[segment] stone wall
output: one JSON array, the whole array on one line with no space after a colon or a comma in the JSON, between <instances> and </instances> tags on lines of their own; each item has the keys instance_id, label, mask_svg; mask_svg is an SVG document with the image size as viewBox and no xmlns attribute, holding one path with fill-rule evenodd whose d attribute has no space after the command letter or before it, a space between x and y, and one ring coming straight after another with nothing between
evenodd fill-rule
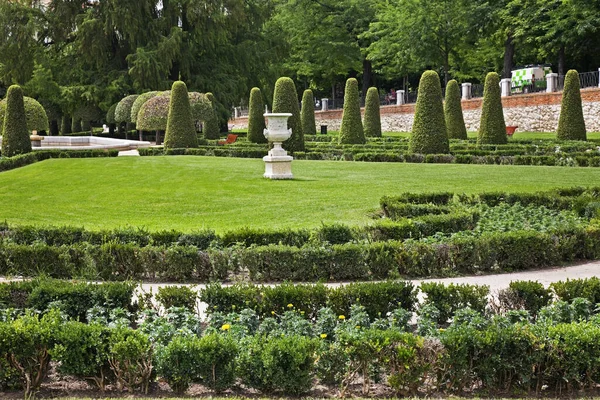
<instances>
[{"instance_id":1,"label":"stone wall","mask_svg":"<svg viewBox=\"0 0 600 400\"><path fill-rule=\"evenodd\" d=\"M518 130L522 132L552 132L557 130L562 93L556 93L541 93L510 96L502 99L506 124L510 126L519 126ZM414 104L397 106L381 106L381 113L382 130L392 132L406 132L411 131L414 117ZM593 88L581 90L584 116L588 132L600 132L600 89ZM463 100L462 104L465 123L468 131L478 131L481 112L482 98L468 100ZM327 125L329 130L339 130L341 122L342 110L333 110L323 112L318 110L315 114L317 129L322 125ZM247 118L244 117L229 121L236 129L247 129Z\"/></svg>"}]
</instances>

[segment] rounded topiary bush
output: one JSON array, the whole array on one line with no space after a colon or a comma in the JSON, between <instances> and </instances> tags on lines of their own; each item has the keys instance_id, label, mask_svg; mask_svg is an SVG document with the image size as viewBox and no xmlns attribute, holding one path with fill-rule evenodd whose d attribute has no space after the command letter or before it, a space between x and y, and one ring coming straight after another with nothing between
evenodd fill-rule
<instances>
[{"instance_id":1,"label":"rounded topiary bush","mask_svg":"<svg viewBox=\"0 0 600 400\"><path fill-rule=\"evenodd\" d=\"M117 105L115 111L115 120L117 123L121 123L125 122L130 123L135 122L131 120L131 112L133 105L135 101L138 97L138 95L129 95L122 99Z\"/></svg>"},{"instance_id":2,"label":"rounded topiary bush","mask_svg":"<svg viewBox=\"0 0 600 400\"><path fill-rule=\"evenodd\" d=\"M350 78L346 82L342 120L339 135L339 144L364 144L366 141L364 135L362 123L361 119L360 104L358 89L358 81L354 78Z\"/></svg>"},{"instance_id":3,"label":"rounded topiary bush","mask_svg":"<svg viewBox=\"0 0 600 400\"><path fill-rule=\"evenodd\" d=\"M32 98L23 96L23 103L24 105L27 128L29 132L36 131L49 131L49 126L48 118L44 108L38 101ZM3 129L3 123L7 107L7 98L1 101L0 102L0 135L2 135Z\"/></svg>"},{"instance_id":4,"label":"rounded topiary bush","mask_svg":"<svg viewBox=\"0 0 600 400\"><path fill-rule=\"evenodd\" d=\"M587 140L585 121L583 115L579 76L577 70L569 70L565 77L561 108L557 132L557 138L561 140Z\"/></svg>"},{"instance_id":5,"label":"rounded topiary bush","mask_svg":"<svg viewBox=\"0 0 600 400\"><path fill-rule=\"evenodd\" d=\"M158 91L151 91L142 94L137 97L133 102L131 106L130 115L130 120L132 123L137 125L137 117L140 110L143 104L150 99L162 93Z\"/></svg>"},{"instance_id":6,"label":"rounded topiary bush","mask_svg":"<svg viewBox=\"0 0 600 400\"><path fill-rule=\"evenodd\" d=\"M189 92L188 96L189 100L191 115L193 121L206 121L210 119L213 114L212 102L208 98L206 94L197 92Z\"/></svg>"},{"instance_id":7,"label":"rounded topiary bush","mask_svg":"<svg viewBox=\"0 0 600 400\"><path fill-rule=\"evenodd\" d=\"M315 111L314 106L314 98L312 90L308 89L304 91L302 99L301 120L303 134L315 135L316 133Z\"/></svg>"},{"instance_id":8,"label":"rounded topiary bush","mask_svg":"<svg viewBox=\"0 0 600 400\"><path fill-rule=\"evenodd\" d=\"M506 126L504 118L501 99L500 82L499 74L492 72L486 76L480 125L477 141L478 144L503 144L507 143Z\"/></svg>"},{"instance_id":9,"label":"rounded topiary bush","mask_svg":"<svg viewBox=\"0 0 600 400\"><path fill-rule=\"evenodd\" d=\"M462 110L460 89L456 80L450 80L447 85L446 90L444 106L445 120L449 139L458 139L467 140L467 133Z\"/></svg>"},{"instance_id":10,"label":"rounded topiary bush","mask_svg":"<svg viewBox=\"0 0 600 400\"><path fill-rule=\"evenodd\" d=\"M216 100L212 92L206 93L206 98L210 101L211 111L210 115L204 122L203 129L204 135L206 139L218 139L220 135L219 123L217 115L216 106Z\"/></svg>"},{"instance_id":11,"label":"rounded topiary bush","mask_svg":"<svg viewBox=\"0 0 600 400\"><path fill-rule=\"evenodd\" d=\"M250 90L248 117L248 130L247 137L250 142L257 143L266 143L267 139L264 135L265 124L264 113L264 105L261 92L259 88L255 87Z\"/></svg>"},{"instance_id":12,"label":"rounded topiary bush","mask_svg":"<svg viewBox=\"0 0 600 400\"><path fill-rule=\"evenodd\" d=\"M189 97L186 84L181 81L177 81L173 84L171 92L165 137L164 148L189 148L198 147L198 141L192 115Z\"/></svg>"},{"instance_id":13,"label":"rounded topiary bush","mask_svg":"<svg viewBox=\"0 0 600 400\"><path fill-rule=\"evenodd\" d=\"M137 116L137 129L144 131L166 131L170 96L156 96L146 101L141 107Z\"/></svg>"},{"instance_id":14,"label":"rounded topiary bush","mask_svg":"<svg viewBox=\"0 0 600 400\"><path fill-rule=\"evenodd\" d=\"M12 85L8 90L6 100L6 109L3 124L2 149L2 156L7 157L11 157L20 154L30 153L32 150L27 123L23 94L21 87L17 85Z\"/></svg>"},{"instance_id":15,"label":"rounded topiary bush","mask_svg":"<svg viewBox=\"0 0 600 400\"><path fill-rule=\"evenodd\" d=\"M439 75L434 71L425 71L421 77L418 89L418 96L415 108L415 114L409 148L412 153L431 154L449 153L449 143L444 115L442 99L441 86Z\"/></svg>"},{"instance_id":16,"label":"rounded topiary bush","mask_svg":"<svg viewBox=\"0 0 600 400\"><path fill-rule=\"evenodd\" d=\"M72 123L71 116L67 115L63 115L61 122L60 134L63 135L69 134L72 132L71 129Z\"/></svg>"},{"instance_id":17,"label":"rounded topiary bush","mask_svg":"<svg viewBox=\"0 0 600 400\"><path fill-rule=\"evenodd\" d=\"M282 77L277 80L275 85L273 101L273 113L291 113L292 115L288 120L288 128L292 128L292 135L283 145L285 149L292 152L305 150L304 141L304 134L302 130L300 115L300 109L295 85L292 79L287 77Z\"/></svg>"},{"instance_id":18,"label":"rounded topiary bush","mask_svg":"<svg viewBox=\"0 0 600 400\"><path fill-rule=\"evenodd\" d=\"M365 102L365 111L363 127L364 127L364 135L367 137L382 137L381 125L379 91L374 86L368 89Z\"/></svg>"}]
</instances>

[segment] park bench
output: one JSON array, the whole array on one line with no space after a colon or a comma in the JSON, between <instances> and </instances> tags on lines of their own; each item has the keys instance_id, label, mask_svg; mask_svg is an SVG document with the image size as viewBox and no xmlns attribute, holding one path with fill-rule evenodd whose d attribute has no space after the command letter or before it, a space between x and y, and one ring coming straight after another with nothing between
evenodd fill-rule
<instances>
[{"instance_id":1,"label":"park bench","mask_svg":"<svg viewBox=\"0 0 600 400\"><path fill-rule=\"evenodd\" d=\"M235 143L237 139L238 135L232 134L228 134L226 140L221 140L216 143L219 145L225 145Z\"/></svg>"},{"instance_id":2,"label":"park bench","mask_svg":"<svg viewBox=\"0 0 600 400\"><path fill-rule=\"evenodd\" d=\"M519 126L506 126L506 133L508 136L512 136L515 132L518 127Z\"/></svg>"}]
</instances>

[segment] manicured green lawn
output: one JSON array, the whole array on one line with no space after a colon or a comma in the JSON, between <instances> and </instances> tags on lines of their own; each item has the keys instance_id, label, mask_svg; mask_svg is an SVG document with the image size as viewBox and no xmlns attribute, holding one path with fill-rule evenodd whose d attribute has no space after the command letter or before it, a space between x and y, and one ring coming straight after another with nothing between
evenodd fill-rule
<instances>
[{"instance_id":1,"label":"manicured green lawn","mask_svg":"<svg viewBox=\"0 0 600 400\"><path fill-rule=\"evenodd\" d=\"M89 229L111 228L129 226L144 227L151 230L174 229L186 231L206 227L222 232L239 227L313 227L323 223L339 222L357 224L369 222L368 212L377 208L381 196L410 191L434 191L477 192L495 190L518 191L536 191L555 187L600 185L600 168L585 168L429 164L294 161L293 168L297 180L292 181L272 181L262 178L263 160L189 156L164 157L122 157L110 159L55 159L0 173L0 221L23 224L66 225L83 226Z\"/></svg>"}]
</instances>

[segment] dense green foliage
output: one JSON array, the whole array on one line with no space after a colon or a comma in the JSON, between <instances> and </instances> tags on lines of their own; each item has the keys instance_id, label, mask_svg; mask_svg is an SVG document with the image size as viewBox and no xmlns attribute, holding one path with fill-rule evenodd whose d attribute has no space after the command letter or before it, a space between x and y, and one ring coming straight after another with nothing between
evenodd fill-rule
<instances>
[{"instance_id":1,"label":"dense green foliage","mask_svg":"<svg viewBox=\"0 0 600 400\"><path fill-rule=\"evenodd\" d=\"M460 89L458 84L455 80L451 80L446 87L444 110L446 125L449 139L467 139L467 133L462 110Z\"/></svg>"},{"instance_id":2,"label":"dense green foliage","mask_svg":"<svg viewBox=\"0 0 600 400\"><path fill-rule=\"evenodd\" d=\"M220 134L219 121L217 113L217 109L216 98L211 92L206 93L206 97L210 104L212 110L204 120L203 131L204 135L206 139L218 139Z\"/></svg>"},{"instance_id":3,"label":"dense green foliage","mask_svg":"<svg viewBox=\"0 0 600 400\"><path fill-rule=\"evenodd\" d=\"M309 135L316 134L315 110L314 107L314 98L312 90L308 89L304 91L302 98L301 121L302 128L304 135Z\"/></svg>"},{"instance_id":4,"label":"dense green foliage","mask_svg":"<svg viewBox=\"0 0 600 400\"><path fill-rule=\"evenodd\" d=\"M153 97L144 102L139 111L137 117L136 126L139 130L148 131L165 131L167 126L168 112L169 108L170 96L162 95Z\"/></svg>"},{"instance_id":5,"label":"dense green foliage","mask_svg":"<svg viewBox=\"0 0 600 400\"><path fill-rule=\"evenodd\" d=\"M81 119L75 116L73 116L71 120L71 132L74 133L78 133L82 131L82 128Z\"/></svg>"},{"instance_id":6,"label":"dense green foliage","mask_svg":"<svg viewBox=\"0 0 600 400\"><path fill-rule=\"evenodd\" d=\"M71 133L71 127L72 123L71 118L69 115L64 115L61 120L60 135L65 135Z\"/></svg>"},{"instance_id":7,"label":"dense green foliage","mask_svg":"<svg viewBox=\"0 0 600 400\"><path fill-rule=\"evenodd\" d=\"M506 126L502 106L499 74L491 72L486 76L484 89L484 93L479 132L478 130L477 144L503 144L507 143Z\"/></svg>"},{"instance_id":8,"label":"dense green foliage","mask_svg":"<svg viewBox=\"0 0 600 400\"><path fill-rule=\"evenodd\" d=\"M361 117L360 102L358 90L358 81L354 78L347 79L344 95L344 105L341 125L339 133L339 144L364 144L366 140L365 139Z\"/></svg>"},{"instance_id":9,"label":"dense green foliage","mask_svg":"<svg viewBox=\"0 0 600 400\"><path fill-rule=\"evenodd\" d=\"M131 106L130 112L130 116L129 118L131 122L137 125L138 115L143 105L149 100L154 97L158 96L162 92L154 91L144 93L140 94L133 102ZM115 106L115 111L113 111L113 119L114 119L116 108ZM112 122L125 122L123 121L116 121L116 120Z\"/></svg>"},{"instance_id":10,"label":"dense green foliage","mask_svg":"<svg viewBox=\"0 0 600 400\"><path fill-rule=\"evenodd\" d=\"M22 89L17 85L12 85L8 91L6 101L6 110L4 114L2 145L2 155L6 157L10 157L31 152L32 151L29 133Z\"/></svg>"},{"instance_id":11,"label":"dense green foliage","mask_svg":"<svg viewBox=\"0 0 600 400\"><path fill-rule=\"evenodd\" d=\"M266 143L267 140L264 134L265 125L264 106L260 89L255 87L250 92L248 115L248 132L247 137L249 142L256 143Z\"/></svg>"},{"instance_id":12,"label":"dense green foliage","mask_svg":"<svg viewBox=\"0 0 600 400\"><path fill-rule=\"evenodd\" d=\"M131 120L132 115L131 111L134 103L139 96L140 95L129 95L120 100L117 104L115 111L115 121L118 123L129 123L136 122Z\"/></svg>"},{"instance_id":13,"label":"dense green foliage","mask_svg":"<svg viewBox=\"0 0 600 400\"><path fill-rule=\"evenodd\" d=\"M105 119L107 124L114 124L116 123L115 116L115 111L118 103L116 103L111 106L110 107L107 112L106 115Z\"/></svg>"},{"instance_id":14,"label":"dense green foliage","mask_svg":"<svg viewBox=\"0 0 600 400\"><path fill-rule=\"evenodd\" d=\"M23 99L28 132L37 131L49 131L49 126L48 119L44 108L37 100L25 96ZM7 104L7 100L5 99L0 102L0 136L2 135L6 110Z\"/></svg>"},{"instance_id":15,"label":"dense green foliage","mask_svg":"<svg viewBox=\"0 0 600 400\"><path fill-rule=\"evenodd\" d=\"M557 138L563 140L586 140L586 130L581 100L579 76L578 72L574 70L569 70L565 77L564 87L562 99L561 108L557 132Z\"/></svg>"},{"instance_id":16,"label":"dense green foliage","mask_svg":"<svg viewBox=\"0 0 600 400\"><path fill-rule=\"evenodd\" d=\"M365 137L381 137L382 135L381 127L380 106L379 94L377 88L372 87L367 91L365 103L365 111L363 124Z\"/></svg>"},{"instance_id":17,"label":"dense green foliage","mask_svg":"<svg viewBox=\"0 0 600 400\"><path fill-rule=\"evenodd\" d=\"M300 109L295 85L292 79L287 77L281 77L276 82L273 97L273 105L272 109L273 113L290 113L293 115L288 118L288 128L292 129L292 136L288 140L284 142L283 147L290 152L304 151L305 146L300 115Z\"/></svg>"},{"instance_id":18,"label":"dense green foliage","mask_svg":"<svg viewBox=\"0 0 600 400\"><path fill-rule=\"evenodd\" d=\"M165 137L164 148L182 148L197 147L198 143L191 110L187 87L183 81L178 81L173 84L171 92Z\"/></svg>"},{"instance_id":19,"label":"dense green foliage","mask_svg":"<svg viewBox=\"0 0 600 400\"><path fill-rule=\"evenodd\" d=\"M440 82L438 74L434 71L426 71L422 76L420 81L413 125L409 148L411 152L425 154L440 154L449 152L449 143L442 101L442 96Z\"/></svg>"}]
</instances>

